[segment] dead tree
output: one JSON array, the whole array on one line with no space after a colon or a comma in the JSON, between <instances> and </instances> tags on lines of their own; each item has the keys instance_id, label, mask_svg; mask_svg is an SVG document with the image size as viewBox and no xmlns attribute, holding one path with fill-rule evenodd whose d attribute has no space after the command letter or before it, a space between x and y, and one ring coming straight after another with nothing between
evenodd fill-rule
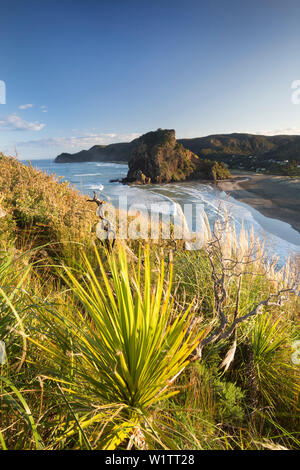
<instances>
[{"instance_id":1,"label":"dead tree","mask_svg":"<svg viewBox=\"0 0 300 470\"><path fill-rule=\"evenodd\" d=\"M214 303L215 307L214 312L217 325L210 334L200 341L191 358L192 362L202 357L202 349L209 344L219 341L228 339L234 335L234 342L221 365L226 371L234 358L237 344L237 330L240 324L251 318L264 312L264 307L274 305L282 306L288 299L287 293L292 293L297 294L299 289L299 281L298 276L293 281L293 285L280 289L273 293L269 292L265 298L249 309L247 313L240 315L239 309L240 305L240 298L242 283L242 277L247 274L252 275L266 275L266 272L256 273L252 271L247 272L247 267L255 262L254 253L248 253L245 260L241 260L226 258L223 253L221 243L219 238L215 237L213 241L209 243L206 248L209 262L211 267L211 272L213 287ZM237 290L235 302L235 308L233 314L229 316L226 312L226 301L228 297L229 285L233 277L237 280Z\"/></svg>"},{"instance_id":2,"label":"dead tree","mask_svg":"<svg viewBox=\"0 0 300 470\"><path fill-rule=\"evenodd\" d=\"M102 238L98 237L103 245L106 247L108 251L112 250L114 246L116 237L116 233L115 230L113 230L111 222L106 218L105 217L103 206L104 205L106 201L102 200L101 201L94 190L93 194L94 193L93 199L90 199L86 202L94 202L96 203L98 207L96 213L99 217L101 221L100 226L101 230L105 232L105 237Z\"/></svg>"}]
</instances>

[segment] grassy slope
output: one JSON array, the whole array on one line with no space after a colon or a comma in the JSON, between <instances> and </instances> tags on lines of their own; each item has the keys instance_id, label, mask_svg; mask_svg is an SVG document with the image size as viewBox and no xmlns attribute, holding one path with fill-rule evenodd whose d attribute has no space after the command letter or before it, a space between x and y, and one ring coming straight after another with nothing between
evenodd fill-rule
<instances>
[{"instance_id":1,"label":"grassy slope","mask_svg":"<svg viewBox=\"0 0 300 470\"><path fill-rule=\"evenodd\" d=\"M127 447L131 435L136 447L147 445L154 448L252 449L282 446L293 448L298 447L297 425L298 401L297 369L291 364L292 344L297 337L296 325L299 320L299 303L294 296L283 306L267 307L261 316L244 323L238 330L236 357L226 373L219 368L234 339L210 345L204 352L202 360L191 363L172 385L179 393L158 402L143 406L138 396L150 397L151 377L161 364L163 351L157 350L157 367L152 363L144 370L142 383L137 372L140 365L133 366L139 346L124 349L132 366L126 370L116 341L110 345L118 350L113 354L112 370L117 370L125 382L114 380L95 383L104 372L100 339L104 328L97 316L104 305L95 293L104 287L103 280L108 272L107 282L118 297L122 289L124 293L115 314L126 315L131 301L129 297L123 310L124 298L137 289L130 280L138 268L137 263L122 261L121 274L129 270L128 280L120 286L115 265L110 265L103 250L99 247L103 268L99 267L92 245L94 239L95 208L86 203L86 198L65 184L57 184L54 177L25 166L3 155L0 159L0 205L7 214L1 218L0 242L1 246L0 271L0 337L7 345L7 363L1 366L0 447L15 448L103 448L108 446ZM199 331L207 333L216 323L211 266L204 250L190 253L179 249L174 252L174 278L172 293L176 303L185 306L196 297L196 314L200 321ZM252 263L250 272L243 275L239 313L245 313L274 289L274 281L268 280L257 263ZM141 283L140 298L147 302L138 308L139 321L144 308L152 318L147 292L155 287L163 268L157 258L168 260L168 247L167 243L150 246L152 279L148 288ZM225 310L229 319L235 313L236 277L229 282ZM79 296L67 287L69 281L61 278L62 269L57 267L63 263L69 265L77 291L83 285L85 289ZM127 380L137 407L141 406L142 420L130 411L126 392L117 398ZM82 257L84 250L92 266L87 268ZM52 377L63 378L69 385L55 382ZM147 271L143 261L141 276L145 278ZM110 350L106 348L105 353L109 364ZM36 247L45 243L50 244L40 250ZM173 322L175 312L172 307L170 314ZM162 382L167 379L165 366ZM137 243L131 247L137 253Z\"/></svg>"},{"instance_id":2,"label":"grassy slope","mask_svg":"<svg viewBox=\"0 0 300 470\"><path fill-rule=\"evenodd\" d=\"M80 195L76 189L70 187L68 182L62 182L58 184L54 175L47 175L40 171L22 164L13 158L9 158L0 154L0 189L1 205L7 213L5 224L1 226L2 238L21 238L33 227L37 242L55 242L70 239L84 240L87 236L95 219L95 211L86 204L86 197Z\"/></svg>"}]
</instances>

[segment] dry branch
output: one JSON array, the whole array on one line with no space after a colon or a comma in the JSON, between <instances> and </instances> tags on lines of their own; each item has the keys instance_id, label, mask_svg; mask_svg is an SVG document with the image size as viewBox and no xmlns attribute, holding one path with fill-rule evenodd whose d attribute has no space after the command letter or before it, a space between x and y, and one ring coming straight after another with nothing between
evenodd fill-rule
<instances>
[{"instance_id":1,"label":"dry branch","mask_svg":"<svg viewBox=\"0 0 300 470\"><path fill-rule=\"evenodd\" d=\"M99 217L101 221L101 228L105 233L106 231L106 236L104 239L100 239L100 237L97 237L102 241L100 242L104 243L109 252L114 247L116 236L116 232L113 230L111 222L106 218L104 216L103 209L103 205L104 205L106 201L102 200L101 201L94 190L94 194L93 199L86 200L88 201L86 202L94 202L96 203L98 207L97 212L96 212ZM112 237L110 237L110 234L112 234Z\"/></svg>"}]
</instances>

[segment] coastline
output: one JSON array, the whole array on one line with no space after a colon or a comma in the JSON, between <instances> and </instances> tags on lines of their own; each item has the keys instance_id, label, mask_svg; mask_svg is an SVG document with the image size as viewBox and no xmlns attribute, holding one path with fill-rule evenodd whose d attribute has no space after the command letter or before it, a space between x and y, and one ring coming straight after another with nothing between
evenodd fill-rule
<instances>
[{"instance_id":1,"label":"coastline","mask_svg":"<svg viewBox=\"0 0 300 470\"><path fill-rule=\"evenodd\" d=\"M233 171L233 176L232 180L218 181L217 187L239 201L247 204L251 206L267 217L285 222L291 225L294 229L300 233L300 177L294 177L277 176L265 174L259 174L251 172L242 172Z\"/></svg>"}]
</instances>

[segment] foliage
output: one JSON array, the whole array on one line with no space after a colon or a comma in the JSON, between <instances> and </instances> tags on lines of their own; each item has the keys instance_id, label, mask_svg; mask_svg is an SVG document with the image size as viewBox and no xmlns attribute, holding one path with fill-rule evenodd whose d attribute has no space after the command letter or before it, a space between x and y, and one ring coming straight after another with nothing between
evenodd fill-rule
<instances>
[{"instance_id":1,"label":"foliage","mask_svg":"<svg viewBox=\"0 0 300 470\"><path fill-rule=\"evenodd\" d=\"M115 446L114 441L120 444L131 435L141 420L149 419L149 410L155 404L176 393L170 386L187 365L189 356L195 347L201 333L194 334L188 330L191 321L189 308L184 312L174 309L171 297L172 275L171 271L166 293L164 290L164 263L162 262L159 275L156 280L152 279L149 250L146 250L142 265L141 256L137 269L130 272L124 249L120 248L117 256L108 255L108 263L111 279L108 278L97 251L101 284L86 256L83 255L81 279L66 267L65 271L71 287L80 301L81 307L68 320L55 310L48 310L46 315L39 313L42 320L41 330L46 337L40 347L48 353L56 365L53 377L63 385L65 393L78 396L81 401L80 407L89 410L94 406L109 405L117 409L122 408L119 419L122 415L124 420L111 430L109 435L104 434L105 447L111 448ZM86 410L82 419L82 411L76 415L79 422L88 420Z\"/></svg>"}]
</instances>

